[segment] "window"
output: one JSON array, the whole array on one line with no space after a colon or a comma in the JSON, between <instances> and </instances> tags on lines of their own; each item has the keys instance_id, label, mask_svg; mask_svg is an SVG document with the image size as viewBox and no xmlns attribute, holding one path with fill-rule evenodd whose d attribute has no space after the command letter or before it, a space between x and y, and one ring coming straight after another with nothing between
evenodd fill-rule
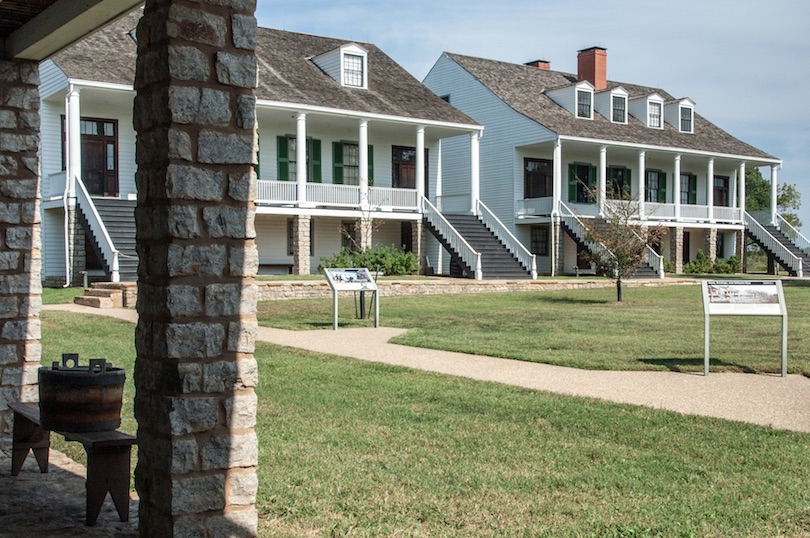
<instances>
[{"instance_id":1,"label":"window","mask_svg":"<svg viewBox=\"0 0 810 538\"><path fill-rule=\"evenodd\" d=\"M645 184L646 188L645 201L649 202L666 203L666 175L664 172L657 170L647 170Z\"/></svg>"},{"instance_id":2,"label":"window","mask_svg":"<svg viewBox=\"0 0 810 538\"><path fill-rule=\"evenodd\" d=\"M540 256L549 256L549 229L545 226L533 226L531 229L531 243L530 247L533 254Z\"/></svg>"},{"instance_id":3,"label":"window","mask_svg":"<svg viewBox=\"0 0 810 538\"><path fill-rule=\"evenodd\" d=\"M697 203L697 178L694 174L686 173L682 173L680 179L680 200L681 204L689 204L693 205Z\"/></svg>"},{"instance_id":4,"label":"window","mask_svg":"<svg viewBox=\"0 0 810 538\"><path fill-rule=\"evenodd\" d=\"M648 126L654 128L662 128L662 105L660 102L650 101L648 104Z\"/></svg>"},{"instance_id":5,"label":"window","mask_svg":"<svg viewBox=\"0 0 810 538\"><path fill-rule=\"evenodd\" d=\"M612 121L616 123L627 123L627 98L624 96L613 95L612 98Z\"/></svg>"},{"instance_id":6,"label":"window","mask_svg":"<svg viewBox=\"0 0 810 538\"><path fill-rule=\"evenodd\" d=\"M577 117L592 119L592 92L581 90L577 90Z\"/></svg>"},{"instance_id":7,"label":"window","mask_svg":"<svg viewBox=\"0 0 810 538\"><path fill-rule=\"evenodd\" d=\"M351 142L333 142L333 183L338 184L355 185L359 185L360 180L359 167L359 147L357 143ZM368 145L368 184L373 186L373 145Z\"/></svg>"},{"instance_id":8,"label":"window","mask_svg":"<svg viewBox=\"0 0 810 538\"><path fill-rule=\"evenodd\" d=\"M553 195L553 161L544 159L524 158L524 198L538 198L549 197Z\"/></svg>"},{"instance_id":9,"label":"window","mask_svg":"<svg viewBox=\"0 0 810 538\"><path fill-rule=\"evenodd\" d=\"M718 258L725 258L725 233L717 233L716 237L715 250L715 256Z\"/></svg>"},{"instance_id":10,"label":"window","mask_svg":"<svg viewBox=\"0 0 810 538\"><path fill-rule=\"evenodd\" d=\"M360 55L346 53L343 56L343 81L345 86L361 87L365 87L364 80L364 57Z\"/></svg>"},{"instance_id":11,"label":"window","mask_svg":"<svg viewBox=\"0 0 810 538\"><path fill-rule=\"evenodd\" d=\"M81 179L90 194L100 196L118 196L119 192L118 169L118 151L117 120L89 118L81 118L80 123L82 169L81 174ZM67 148L65 116L62 116L62 166L66 169L66 158Z\"/></svg>"},{"instance_id":12,"label":"window","mask_svg":"<svg viewBox=\"0 0 810 538\"><path fill-rule=\"evenodd\" d=\"M297 150L297 138L293 135L277 136L277 169L279 181L296 181ZM321 141L308 138L306 142L307 146L306 150L307 168L307 182L321 183L322 179L321 152Z\"/></svg>"},{"instance_id":13,"label":"window","mask_svg":"<svg viewBox=\"0 0 810 538\"><path fill-rule=\"evenodd\" d=\"M680 132L691 133L693 132L693 109L690 107L680 107Z\"/></svg>"},{"instance_id":14,"label":"window","mask_svg":"<svg viewBox=\"0 0 810 538\"><path fill-rule=\"evenodd\" d=\"M287 222L287 253L291 256L295 254L294 249L295 240L294 225L294 220L290 218ZM309 224L309 255L314 257L314 219L310 219Z\"/></svg>"},{"instance_id":15,"label":"window","mask_svg":"<svg viewBox=\"0 0 810 538\"><path fill-rule=\"evenodd\" d=\"M341 224L341 247L349 249L352 252L358 250L359 245L357 241L357 226L355 221L343 221Z\"/></svg>"},{"instance_id":16,"label":"window","mask_svg":"<svg viewBox=\"0 0 810 538\"><path fill-rule=\"evenodd\" d=\"M729 186L729 176L715 176L714 178L713 188L714 188L713 196L714 198L713 202L715 206L728 207L730 206Z\"/></svg>"},{"instance_id":17,"label":"window","mask_svg":"<svg viewBox=\"0 0 810 538\"><path fill-rule=\"evenodd\" d=\"M572 203L583 203L590 204L595 203L594 191L596 182L596 168L588 164L578 164L574 163L569 165L569 192L568 200Z\"/></svg>"},{"instance_id":18,"label":"window","mask_svg":"<svg viewBox=\"0 0 810 538\"><path fill-rule=\"evenodd\" d=\"M626 200L631 200L631 171L623 167L608 167L607 174L608 183L607 188L606 197L611 199Z\"/></svg>"},{"instance_id":19,"label":"window","mask_svg":"<svg viewBox=\"0 0 810 538\"><path fill-rule=\"evenodd\" d=\"M392 146L392 188L416 189L416 148L412 147L396 146ZM426 197L429 197L429 148L424 148L424 192Z\"/></svg>"}]
</instances>

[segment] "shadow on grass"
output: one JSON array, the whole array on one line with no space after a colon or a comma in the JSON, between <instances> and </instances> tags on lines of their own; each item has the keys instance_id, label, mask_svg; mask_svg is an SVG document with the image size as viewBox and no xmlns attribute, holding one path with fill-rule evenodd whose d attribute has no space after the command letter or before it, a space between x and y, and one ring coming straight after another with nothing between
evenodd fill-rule
<instances>
[{"instance_id":1,"label":"shadow on grass","mask_svg":"<svg viewBox=\"0 0 810 538\"><path fill-rule=\"evenodd\" d=\"M564 304L579 305L608 304L616 301L613 300L584 298L566 297L561 297L550 295L545 295L538 298L539 302Z\"/></svg>"},{"instance_id":2,"label":"shadow on grass","mask_svg":"<svg viewBox=\"0 0 810 538\"><path fill-rule=\"evenodd\" d=\"M674 372L685 373L703 373L704 359L702 358L688 358L638 359L638 362L656 366L662 366ZM738 371L744 373L758 373L758 371L747 366L731 362L727 362L716 358L710 358L710 369L714 367L723 367L733 371Z\"/></svg>"}]
</instances>

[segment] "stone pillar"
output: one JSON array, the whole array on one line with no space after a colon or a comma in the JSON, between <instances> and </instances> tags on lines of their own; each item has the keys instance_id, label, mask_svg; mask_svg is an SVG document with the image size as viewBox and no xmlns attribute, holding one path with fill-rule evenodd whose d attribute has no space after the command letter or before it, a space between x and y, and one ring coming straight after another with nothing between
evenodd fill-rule
<instances>
[{"instance_id":1,"label":"stone pillar","mask_svg":"<svg viewBox=\"0 0 810 538\"><path fill-rule=\"evenodd\" d=\"M311 217L307 215L298 215L293 218L293 274L302 275L306 275L310 274L310 262L311 240L310 233Z\"/></svg>"},{"instance_id":2,"label":"stone pillar","mask_svg":"<svg viewBox=\"0 0 810 538\"><path fill-rule=\"evenodd\" d=\"M411 249L412 253L416 256L418 260L422 260L422 240L423 226L421 220L411 221L411 230L412 242Z\"/></svg>"},{"instance_id":3,"label":"stone pillar","mask_svg":"<svg viewBox=\"0 0 810 538\"><path fill-rule=\"evenodd\" d=\"M10 437L12 418L7 403L21 401L38 401L37 372L41 357L40 332L41 288L41 259L39 195L38 187L39 169L38 157L40 120L39 113L39 74L37 61L0 61L0 174L0 437Z\"/></svg>"},{"instance_id":4,"label":"stone pillar","mask_svg":"<svg viewBox=\"0 0 810 538\"><path fill-rule=\"evenodd\" d=\"M255 536L258 446L255 432L257 365L253 355L257 328L256 314L258 258L254 230L256 179L253 170L257 149L254 89L257 81L255 0L230 1L214 0L148 0L138 30L134 117L137 134L137 249L140 258L137 307L139 319L136 331L135 401L139 454L134 480L139 494L139 531L141 536Z\"/></svg>"},{"instance_id":5,"label":"stone pillar","mask_svg":"<svg viewBox=\"0 0 810 538\"><path fill-rule=\"evenodd\" d=\"M674 266L674 271L677 275L683 273L683 239L684 227L676 227L670 239L670 256Z\"/></svg>"},{"instance_id":6,"label":"stone pillar","mask_svg":"<svg viewBox=\"0 0 810 538\"><path fill-rule=\"evenodd\" d=\"M717 231L714 227L706 230L704 242L704 252L713 263L716 259L716 245Z\"/></svg>"},{"instance_id":7,"label":"stone pillar","mask_svg":"<svg viewBox=\"0 0 810 538\"><path fill-rule=\"evenodd\" d=\"M373 234L373 219L369 217L362 217L357 220L355 226L357 247L361 250L366 250L372 248Z\"/></svg>"}]
</instances>

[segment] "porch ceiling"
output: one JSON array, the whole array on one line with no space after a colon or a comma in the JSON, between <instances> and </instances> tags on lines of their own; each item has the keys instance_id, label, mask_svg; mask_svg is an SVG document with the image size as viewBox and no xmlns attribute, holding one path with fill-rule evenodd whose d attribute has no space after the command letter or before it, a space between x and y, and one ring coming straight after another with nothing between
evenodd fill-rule
<instances>
[{"instance_id":1,"label":"porch ceiling","mask_svg":"<svg viewBox=\"0 0 810 538\"><path fill-rule=\"evenodd\" d=\"M76 41L98 29L141 4L144 0L85 0L81 2L74 0L1 0L0 5L0 42L2 42L2 59L24 59L38 61L44 60Z\"/></svg>"}]
</instances>

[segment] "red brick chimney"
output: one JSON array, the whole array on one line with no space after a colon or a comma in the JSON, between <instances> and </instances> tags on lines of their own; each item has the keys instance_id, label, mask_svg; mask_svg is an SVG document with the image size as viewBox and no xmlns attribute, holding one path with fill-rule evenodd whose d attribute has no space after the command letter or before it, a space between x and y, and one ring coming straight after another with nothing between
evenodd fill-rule
<instances>
[{"instance_id":1,"label":"red brick chimney","mask_svg":"<svg viewBox=\"0 0 810 538\"><path fill-rule=\"evenodd\" d=\"M536 61L527 62L525 65L538 68L540 69L549 70L551 69L551 63L545 60L534 60Z\"/></svg>"},{"instance_id":2,"label":"red brick chimney","mask_svg":"<svg viewBox=\"0 0 810 538\"><path fill-rule=\"evenodd\" d=\"M607 50L600 47L592 47L578 51L578 81L588 80L595 88L598 91L606 89L607 83L606 63L607 59Z\"/></svg>"}]
</instances>

